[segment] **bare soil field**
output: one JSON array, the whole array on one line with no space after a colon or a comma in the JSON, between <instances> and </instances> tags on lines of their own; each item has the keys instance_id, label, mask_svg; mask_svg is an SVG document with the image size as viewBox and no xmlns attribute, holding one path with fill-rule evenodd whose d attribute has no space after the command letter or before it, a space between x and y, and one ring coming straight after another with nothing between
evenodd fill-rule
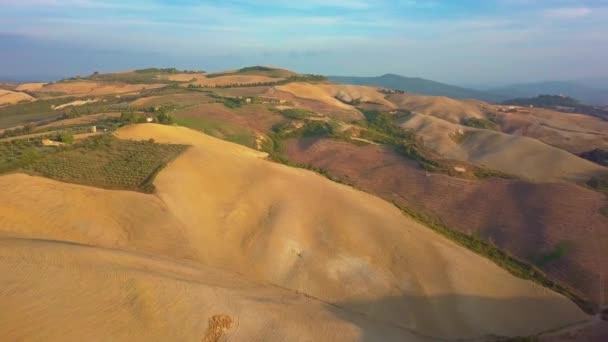
<instances>
[{"instance_id":1,"label":"bare soil field","mask_svg":"<svg viewBox=\"0 0 608 342\"><path fill-rule=\"evenodd\" d=\"M35 101L35 98L27 94L20 92L5 90L0 89L0 106L18 104L16 103L24 102Z\"/></svg>"},{"instance_id":2,"label":"bare soil field","mask_svg":"<svg viewBox=\"0 0 608 342\"><path fill-rule=\"evenodd\" d=\"M79 81L71 81L67 82L61 82L48 84L37 90L35 92L46 93L60 93L67 96L97 96L115 94L131 93L138 92L145 89L155 89L165 87L167 84L133 84L119 83L101 82Z\"/></svg>"},{"instance_id":3,"label":"bare soil field","mask_svg":"<svg viewBox=\"0 0 608 342\"><path fill-rule=\"evenodd\" d=\"M542 327L550 315L531 311L551 309L551 321L571 311L555 304L532 305L537 299L554 301L554 294L530 282L515 278L492 263L458 246L406 217L392 205L375 197L325 179L311 172L295 169L261 160L262 153L232 145L182 128L150 125L135 125L117 131L118 137L145 140L152 138L161 143L190 143L192 147L159 173L155 181L159 196L175 216L189 228L184 231L199 261L303 292L313 296L406 328L439 336L476 336L489 334L510 335L516 330L520 336L530 331L529 326ZM498 324L489 319L498 309L502 318ZM284 191L291 184L298 184L298 191ZM426 321L437 315L447 319ZM345 290L343 283L351 284ZM574 315L571 319L585 318Z\"/></svg>"},{"instance_id":4,"label":"bare soil field","mask_svg":"<svg viewBox=\"0 0 608 342\"><path fill-rule=\"evenodd\" d=\"M421 169L414 163L381 146L368 146L362 147L343 142L306 138L298 141L292 140L287 146L287 155L292 160L328 170L331 174L351 183L359 188L438 219L450 228L469 234L477 234L496 243L499 247L522 259L536 264L551 276L575 289L597 304L604 298L608 298L608 289L602 279L608 272L608 256L603 246L608 246L608 219L599 212L601 208L608 206L606 196L579 186L565 183L534 184L516 180L494 179L474 181L450 177L446 175L429 173ZM563 252L559 252L561 246L565 246Z\"/></svg>"},{"instance_id":5,"label":"bare soil field","mask_svg":"<svg viewBox=\"0 0 608 342\"><path fill-rule=\"evenodd\" d=\"M480 101L472 100L457 100L445 97L429 96L406 94L395 94L387 96L387 100L395 104L398 108L410 111L416 113L424 114L442 119L452 123L459 124L463 119L470 118L487 118L487 112L493 109L491 105Z\"/></svg>"},{"instance_id":6,"label":"bare soil field","mask_svg":"<svg viewBox=\"0 0 608 342\"><path fill-rule=\"evenodd\" d=\"M521 112L509 113L498 113L497 120L504 132L514 135L520 135L534 138L553 146L563 149L572 153L577 154L597 148L608 149L608 122L595 117L579 114L563 113L544 109L530 108L525 113Z\"/></svg>"},{"instance_id":7,"label":"bare soil field","mask_svg":"<svg viewBox=\"0 0 608 342\"><path fill-rule=\"evenodd\" d=\"M15 90L20 91L36 91L43 87L46 83L36 82L38 83L26 83L18 85L15 89Z\"/></svg>"},{"instance_id":8,"label":"bare soil field","mask_svg":"<svg viewBox=\"0 0 608 342\"><path fill-rule=\"evenodd\" d=\"M200 81L204 81L206 78L205 74L201 73L179 73L177 74L161 75L157 78L178 82L187 82Z\"/></svg>"},{"instance_id":9,"label":"bare soil field","mask_svg":"<svg viewBox=\"0 0 608 342\"><path fill-rule=\"evenodd\" d=\"M246 85L260 83L270 83L277 82L283 80L283 78L274 78L265 76L251 75L227 75L223 76L208 78L202 78L192 82L188 83L196 86L207 87L221 86L236 85ZM183 86L187 86L185 83Z\"/></svg>"},{"instance_id":10,"label":"bare soil field","mask_svg":"<svg viewBox=\"0 0 608 342\"><path fill-rule=\"evenodd\" d=\"M295 95L290 92L279 90L278 87L272 87L263 96L279 100L283 100L293 104L293 106L328 116L329 117L348 122L354 120L360 120L364 118L363 115L352 107L342 108L344 107L337 107L331 104L318 100L300 97Z\"/></svg>"},{"instance_id":11,"label":"bare soil field","mask_svg":"<svg viewBox=\"0 0 608 342\"><path fill-rule=\"evenodd\" d=\"M154 96L142 97L132 102L131 106L140 108L158 106L168 104L174 104L180 106L188 106L211 102L213 99L209 95L202 93L189 93L185 94L175 94Z\"/></svg>"},{"instance_id":12,"label":"bare soil field","mask_svg":"<svg viewBox=\"0 0 608 342\"><path fill-rule=\"evenodd\" d=\"M372 87L345 85L323 84L297 83L289 83L289 84L275 87L279 90L288 92L298 97L320 101L332 106L344 109L354 109L351 104L355 101L366 102L373 102L392 107L397 107L385 99L383 94L378 91L377 88Z\"/></svg>"},{"instance_id":13,"label":"bare soil field","mask_svg":"<svg viewBox=\"0 0 608 342\"><path fill-rule=\"evenodd\" d=\"M560 180L565 180L577 182L585 182L592 177L603 174L608 173L608 169L581 158L565 151L528 137L509 135L504 133L462 126L430 115L418 114L413 114L401 121L400 126L406 129L410 129L423 138L425 146L448 158L471 162L495 170L527 179L540 182L550 182Z\"/></svg>"},{"instance_id":14,"label":"bare soil field","mask_svg":"<svg viewBox=\"0 0 608 342\"><path fill-rule=\"evenodd\" d=\"M70 118L56 121L43 125L35 127L34 130L35 131L45 130L49 128L58 127L77 125L92 123L107 118L113 118L120 117L121 113L113 112L108 113L102 113L82 116L74 118Z\"/></svg>"},{"instance_id":15,"label":"bare soil field","mask_svg":"<svg viewBox=\"0 0 608 342\"><path fill-rule=\"evenodd\" d=\"M327 304L303 294L273 286L253 282L235 274L188 262L63 242L9 238L0 240L0 270L4 275L0 281L3 309L0 313L0 335L7 340L82 341L192 341L215 342L228 340L241 341L367 341L371 339L386 341L432 341L390 324L375 321L343 308Z\"/></svg>"},{"instance_id":16,"label":"bare soil field","mask_svg":"<svg viewBox=\"0 0 608 342\"><path fill-rule=\"evenodd\" d=\"M266 133L276 124L283 121L283 117L278 113L269 110L267 106L262 104L256 104L248 105L238 108L228 108L221 103L208 103L185 109L176 111L174 116L181 117L201 117L223 121L243 127L245 129L252 129L262 133Z\"/></svg>"},{"instance_id":17,"label":"bare soil field","mask_svg":"<svg viewBox=\"0 0 608 342\"><path fill-rule=\"evenodd\" d=\"M492 105L481 101L471 100L457 100L443 97L425 96L406 94L395 94L388 96L388 100L394 102L401 109L442 119L454 124L460 124L465 120L469 118L491 119L497 122L503 132L517 136L524 136L536 139L545 143L576 154L596 148L606 148L608 144L608 122L588 115L560 112L539 108L532 108L514 107L512 111L506 106Z\"/></svg>"}]
</instances>

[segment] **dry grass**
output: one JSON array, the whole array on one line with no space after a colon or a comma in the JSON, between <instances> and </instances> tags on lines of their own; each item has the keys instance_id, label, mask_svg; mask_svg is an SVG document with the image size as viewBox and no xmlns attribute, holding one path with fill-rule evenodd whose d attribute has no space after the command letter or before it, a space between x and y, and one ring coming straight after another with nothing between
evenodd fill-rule
<instances>
[{"instance_id":1,"label":"dry grass","mask_svg":"<svg viewBox=\"0 0 608 342\"><path fill-rule=\"evenodd\" d=\"M601 208L608 204L603 194L576 185L565 183L535 184L523 181L493 178L474 182L441 174L429 173L421 169L414 163L385 148L377 146L358 146L341 141L304 139L287 143L286 155L294 162L325 170L339 180L349 182L357 187L425 215L456 231L490 240L502 249L529 263L535 263L563 241L569 241L575 245L557 260L540 266L553 279L565 284L595 304L599 304L598 294L604 291L604 296L608 296L608 288L601 289L600 274L608 272L608 254L604 253L601 246L608 242L608 220L600 214Z\"/></svg>"},{"instance_id":2,"label":"dry grass","mask_svg":"<svg viewBox=\"0 0 608 342\"><path fill-rule=\"evenodd\" d=\"M195 86L206 87L226 86L237 85L248 85L262 83L274 83L283 80L283 78L274 78L265 76L251 75L228 75L219 77L205 78L199 79L182 86L186 86L191 84Z\"/></svg>"},{"instance_id":3,"label":"dry grass","mask_svg":"<svg viewBox=\"0 0 608 342\"><path fill-rule=\"evenodd\" d=\"M115 83L109 83L85 81L70 81L68 82L60 82L46 85L43 87L37 90L37 92L44 93L60 93L66 96L97 96L115 94L133 93L141 91L145 89L155 89L165 87L167 84L137 84Z\"/></svg>"},{"instance_id":4,"label":"dry grass","mask_svg":"<svg viewBox=\"0 0 608 342\"><path fill-rule=\"evenodd\" d=\"M20 91L35 91L43 87L47 83L24 83L26 84L21 84L15 88L15 90Z\"/></svg>"},{"instance_id":5,"label":"dry grass","mask_svg":"<svg viewBox=\"0 0 608 342\"><path fill-rule=\"evenodd\" d=\"M36 100L31 96L27 94L21 92L17 92L13 91L0 89L0 106L7 105L11 105L16 104L22 102L28 102Z\"/></svg>"},{"instance_id":6,"label":"dry grass","mask_svg":"<svg viewBox=\"0 0 608 342\"><path fill-rule=\"evenodd\" d=\"M428 96L407 94L393 94L388 97L388 100L396 105L401 109L413 112L427 115L439 118L452 123L459 124L463 119L472 118L487 119L487 112L491 110L491 105L480 101L472 100L457 100L445 97Z\"/></svg>"},{"instance_id":7,"label":"dry grass","mask_svg":"<svg viewBox=\"0 0 608 342\"><path fill-rule=\"evenodd\" d=\"M345 85L321 84L299 83L289 83L289 84L275 87L279 90L288 92L298 97L307 99L316 100L341 109L354 110L352 103L357 102L376 102L391 107L395 107L393 104L384 99L384 95L378 92L376 88L372 87Z\"/></svg>"},{"instance_id":8,"label":"dry grass","mask_svg":"<svg viewBox=\"0 0 608 342\"><path fill-rule=\"evenodd\" d=\"M470 162L526 179L542 182L550 182L560 180L584 182L595 175L605 173L607 169L562 150L545 144L537 140L525 137L515 136L493 131L472 128L452 123L430 115L412 114L401 122L401 127L412 130L423 138L425 146L448 158ZM465 132L466 139L454 139L460 132Z\"/></svg>"}]
</instances>

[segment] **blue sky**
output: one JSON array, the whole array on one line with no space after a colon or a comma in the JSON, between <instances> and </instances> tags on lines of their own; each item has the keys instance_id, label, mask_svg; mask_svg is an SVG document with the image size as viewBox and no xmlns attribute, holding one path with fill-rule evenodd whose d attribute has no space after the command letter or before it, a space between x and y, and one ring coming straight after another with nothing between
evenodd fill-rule
<instances>
[{"instance_id":1,"label":"blue sky","mask_svg":"<svg viewBox=\"0 0 608 342\"><path fill-rule=\"evenodd\" d=\"M217 70L257 64L281 66L303 72L342 75L377 75L390 72L462 84L499 83L608 76L608 0L407 0L399 1L377 0L231 0L227 1L161 0L144 1L112 0L0 0L0 75L15 77L52 77L153 66L165 66Z\"/></svg>"}]
</instances>

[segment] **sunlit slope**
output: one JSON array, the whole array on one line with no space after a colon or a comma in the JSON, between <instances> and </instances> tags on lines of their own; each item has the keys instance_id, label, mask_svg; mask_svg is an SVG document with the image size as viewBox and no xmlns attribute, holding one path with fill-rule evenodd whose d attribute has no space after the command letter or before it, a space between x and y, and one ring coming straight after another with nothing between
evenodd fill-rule
<instances>
[{"instance_id":1,"label":"sunlit slope","mask_svg":"<svg viewBox=\"0 0 608 342\"><path fill-rule=\"evenodd\" d=\"M471 100L458 100L440 96L429 96L406 94L395 94L387 97L387 99L402 109L417 113L424 114L440 118L453 123L458 123L463 119L474 117L475 118L485 118L487 113L491 106L481 101Z\"/></svg>"},{"instance_id":2,"label":"sunlit slope","mask_svg":"<svg viewBox=\"0 0 608 342\"><path fill-rule=\"evenodd\" d=\"M263 160L264 154L183 128L147 124L125 127L115 134L121 138L183 143L194 145L159 173L155 181L158 192L153 195L99 189L17 174L0 177L0 268L5 276L0 279L1 299L0 334L31 339L46 337L62 340L123 339L188 340L206 335L206 323L211 315L228 315L238 323L236 340L328 340L405 340L411 333L447 338L527 335L559 327L588 318L574 304L562 296L527 281L515 278L489 261L457 245L409 219L389 203L349 187L332 182L316 174ZM263 284L273 284L292 291L279 294L260 285L238 291L243 278ZM340 309L301 299L294 290L337 305ZM241 275L235 278L213 272L200 265ZM73 243L97 247L86 250ZM125 251L110 253L102 248ZM176 264L189 263L188 269ZM74 326L68 333L63 327ZM162 262L152 258L168 258Z\"/></svg>"},{"instance_id":3,"label":"sunlit slope","mask_svg":"<svg viewBox=\"0 0 608 342\"><path fill-rule=\"evenodd\" d=\"M394 104L386 100L383 94L379 92L377 88L364 86L327 84L293 83L275 87L280 90L288 92L298 97L320 101L333 106L344 109L355 109L350 104L354 102L373 102L381 104L391 108L397 107Z\"/></svg>"},{"instance_id":4,"label":"sunlit slope","mask_svg":"<svg viewBox=\"0 0 608 342\"><path fill-rule=\"evenodd\" d=\"M511 135L494 131L465 127L430 115L418 114L413 114L401 122L400 126L407 129L411 129L423 139L425 146L448 158L472 162L499 171L535 181L547 181L566 180L584 182L593 176L608 172L605 168L560 149L531 138Z\"/></svg>"},{"instance_id":5,"label":"sunlit slope","mask_svg":"<svg viewBox=\"0 0 608 342\"><path fill-rule=\"evenodd\" d=\"M0 301L3 308L0 312L0 335L4 341L205 341L349 341L362 340L401 341L429 341L389 324L367 319L363 316L278 287L251 282L237 275L197 264L178 262L152 256L66 243L37 240L0 239Z\"/></svg>"},{"instance_id":6,"label":"sunlit slope","mask_svg":"<svg viewBox=\"0 0 608 342\"><path fill-rule=\"evenodd\" d=\"M405 327L437 336L523 335L540 331L584 318L578 308L564 298L528 282L513 277L487 260L460 247L405 217L392 205L375 197L329 181L313 173L268 162L259 158L260 153L214 139L184 128L150 125L137 125L120 130L117 134L120 138L143 139L154 138L158 142L188 143L194 145L158 175L155 182L159 196L169 209L187 228L185 237L199 261L303 292Z\"/></svg>"},{"instance_id":7,"label":"sunlit slope","mask_svg":"<svg viewBox=\"0 0 608 342\"><path fill-rule=\"evenodd\" d=\"M34 101L35 99L31 96L25 93L13 91L8 90L0 89L0 106L17 104L17 103Z\"/></svg>"}]
</instances>

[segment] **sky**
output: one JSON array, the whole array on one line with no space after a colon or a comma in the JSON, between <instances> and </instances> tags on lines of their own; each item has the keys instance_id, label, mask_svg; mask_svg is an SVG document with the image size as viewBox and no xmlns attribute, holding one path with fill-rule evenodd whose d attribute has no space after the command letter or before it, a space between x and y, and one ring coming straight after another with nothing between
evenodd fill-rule
<instances>
[{"instance_id":1,"label":"sky","mask_svg":"<svg viewBox=\"0 0 608 342\"><path fill-rule=\"evenodd\" d=\"M253 65L279 66L301 72L334 75L372 76L393 73L459 84L501 84L532 81L608 77L608 0L328 0L229 0L225 1L185 0L0 0L0 76L18 79L55 78L154 66L215 71Z\"/></svg>"}]
</instances>

